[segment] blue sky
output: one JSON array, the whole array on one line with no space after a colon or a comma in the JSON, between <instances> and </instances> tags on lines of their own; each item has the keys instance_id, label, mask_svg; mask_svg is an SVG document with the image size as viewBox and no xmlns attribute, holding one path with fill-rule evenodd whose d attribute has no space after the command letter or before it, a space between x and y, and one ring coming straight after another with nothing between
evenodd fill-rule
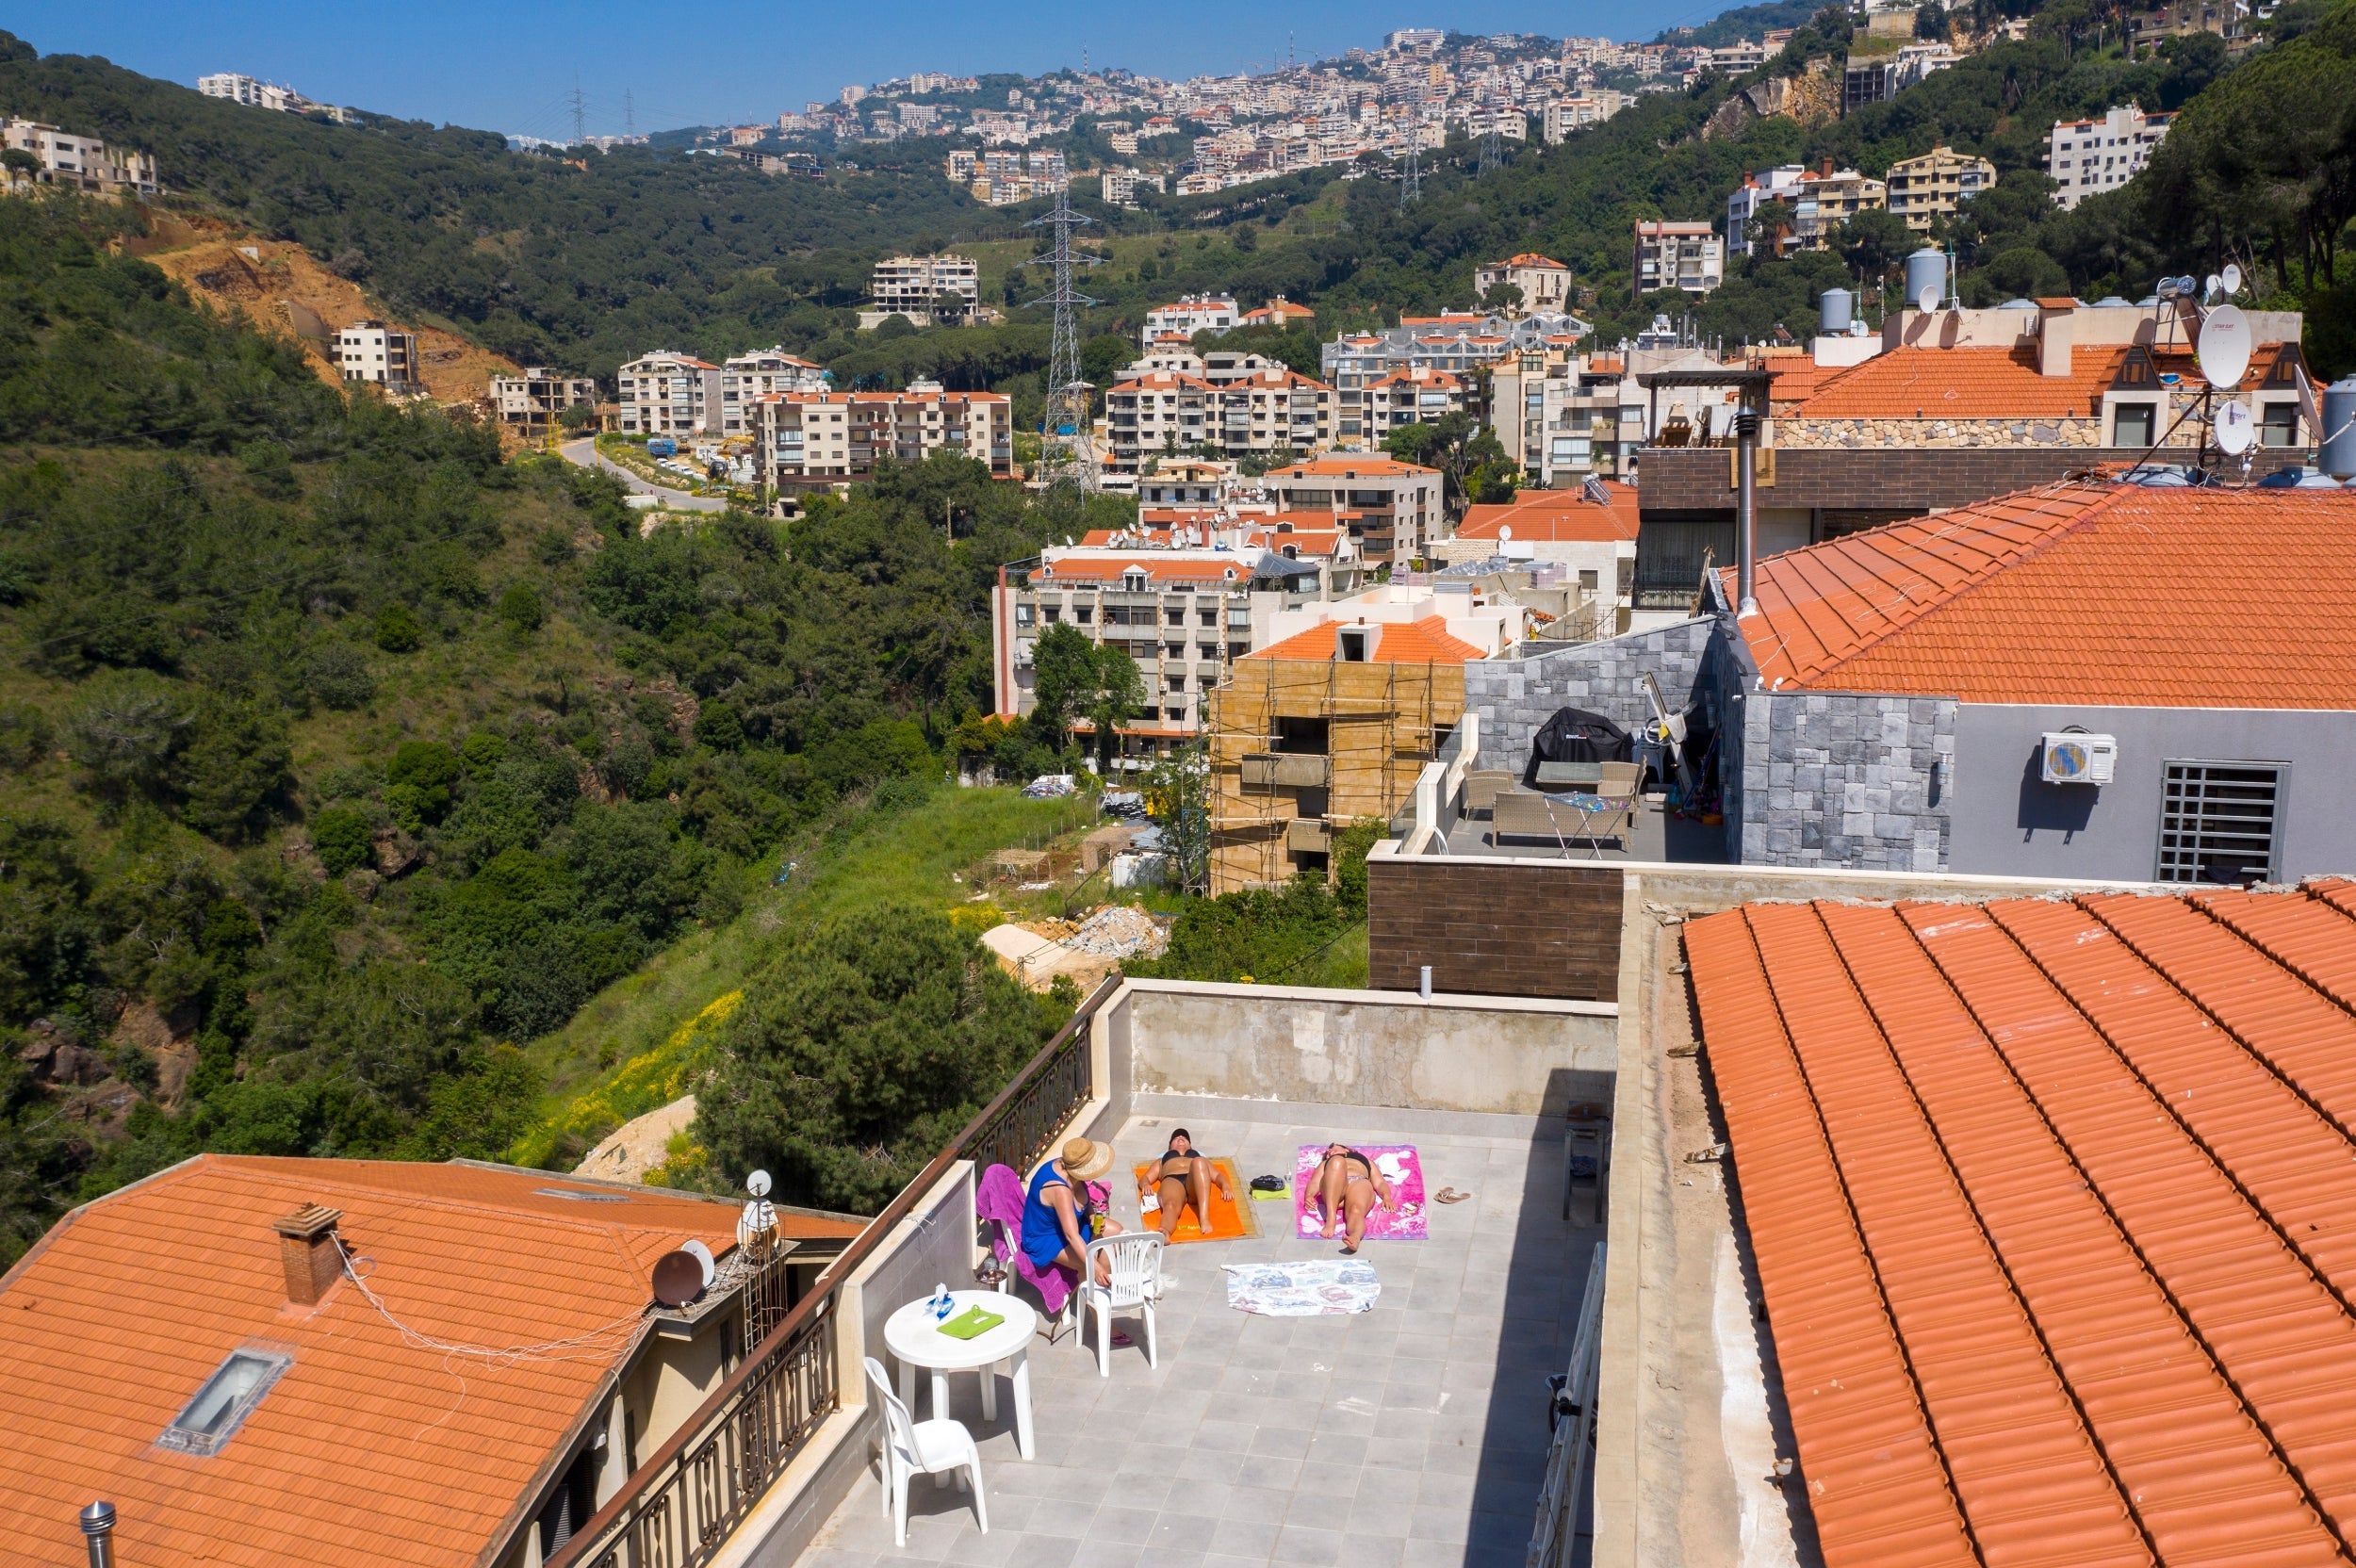
<instances>
[{"instance_id":1,"label":"blue sky","mask_svg":"<svg viewBox=\"0 0 2356 1568\"><path fill-rule=\"evenodd\" d=\"M640 130L764 119L841 88L924 70L1037 73L1082 61L1167 75L1238 70L1282 58L1288 40L1305 58L1379 42L1385 29L1414 25L1648 39L1665 25L1703 21L1723 4L1625 0L1455 0L1444 5L1407 0L1311 0L1279 6L1245 0L1026 8L935 1L651 7L573 0L536 3L350 0L250 0L235 5L177 0L81 0L0 17L42 53L95 54L148 74L189 84L204 73L228 69L290 84L313 97L406 117L552 137L570 133L567 96L579 82L591 134L621 132L627 92Z\"/></svg>"}]
</instances>

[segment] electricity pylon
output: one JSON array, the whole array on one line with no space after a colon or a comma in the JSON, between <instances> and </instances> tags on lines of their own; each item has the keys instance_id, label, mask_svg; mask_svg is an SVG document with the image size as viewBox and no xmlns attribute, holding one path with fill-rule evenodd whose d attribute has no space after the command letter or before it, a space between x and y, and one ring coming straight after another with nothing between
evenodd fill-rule
<instances>
[{"instance_id":1,"label":"electricity pylon","mask_svg":"<svg viewBox=\"0 0 2356 1568\"><path fill-rule=\"evenodd\" d=\"M1089 384L1083 379L1077 344L1077 309L1099 302L1077 292L1072 284L1075 266L1095 261L1074 255L1072 247L1072 228L1094 220L1071 209L1068 186L1057 192L1055 208L1025 225L1052 227L1055 237L1052 252L1041 259L1054 269L1051 292L1029 304L1051 303L1054 317L1041 434L1040 476L1045 489L1073 483L1086 495L1095 495L1100 489L1098 460L1093 446Z\"/></svg>"}]
</instances>

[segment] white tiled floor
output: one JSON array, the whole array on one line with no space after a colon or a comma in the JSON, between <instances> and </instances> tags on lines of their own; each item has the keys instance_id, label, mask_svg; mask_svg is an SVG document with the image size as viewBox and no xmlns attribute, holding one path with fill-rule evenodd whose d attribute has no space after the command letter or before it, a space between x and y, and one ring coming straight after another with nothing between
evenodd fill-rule
<instances>
[{"instance_id":1,"label":"white tiled floor","mask_svg":"<svg viewBox=\"0 0 2356 1568\"><path fill-rule=\"evenodd\" d=\"M1200 1149L1235 1157L1242 1174L1290 1173L1296 1145L1322 1139L1417 1144L1431 1194L1451 1185L1477 1200L1432 1208L1430 1240L1366 1244L1383 1286L1376 1310L1349 1317L1264 1318L1225 1306L1222 1262L1334 1254L1337 1244L1291 1237L1287 1203L1260 1204L1263 1235L1238 1243L1181 1245L1166 1254L1172 1292L1159 1314L1159 1368L1147 1366L1142 1344L1115 1350L1108 1380L1072 1338L1031 1351L1039 1454L1027 1463L1015 1453L1008 1399L996 1425L982 1423L976 1378L953 1379L955 1413L981 1441L992 1530L979 1535L965 1494L918 1479L911 1494L908 1546L895 1548L872 1470L838 1511L809 1555L815 1568L876 1568L889 1560L1014 1568L1226 1568L1280 1562L1308 1568L1518 1568L1530 1529L1547 1438L1544 1377L1564 1367L1589 1259L1601 1232L1562 1222L1559 1141L1392 1132L1375 1110L1297 1106L1301 1123L1186 1121ZM1125 1225L1136 1221L1135 1187L1119 1174L1163 1149L1172 1119L1132 1119L1117 1140L1115 1211Z\"/></svg>"}]
</instances>

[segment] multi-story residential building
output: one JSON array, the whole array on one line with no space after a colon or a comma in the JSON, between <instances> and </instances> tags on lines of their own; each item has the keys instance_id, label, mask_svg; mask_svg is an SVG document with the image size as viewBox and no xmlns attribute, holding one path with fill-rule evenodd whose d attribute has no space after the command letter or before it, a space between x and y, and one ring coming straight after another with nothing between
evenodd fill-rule
<instances>
[{"instance_id":1,"label":"multi-story residential building","mask_svg":"<svg viewBox=\"0 0 2356 1568\"><path fill-rule=\"evenodd\" d=\"M1565 310L1570 302L1571 269L1541 253L1526 253L1476 270L1474 289L1484 299L1492 288L1506 285L1520 290L1520 302L1505 308L1505 315L1516 318L1538 312Z\"/></svg>"},{"instance_id":2,"label":"multi-story residential building","mask_svg":"<svg viewBox=\"0 0 2356 1568\"><path fill-rule=\"evenodd\" d=\"M1465 410L1465 378L1455 372L1426 368L1399 368L1367 383L1361 403L1364 443L1378 448L1392 430L1408 425L1432 422L1451 412Z\"/></svg>"},{"instance_id":3,"label":"multi-story residential building","mask_svg":"<svg viewBox=\"0 0 2356 1568\"><path fill-rule=\"evenodd\" d=\"M1676 288L1692 295L1708 295L1724 282L1725 242L1708 222L1638 220L1634 225L1634 259L1632 270L1632 294L1638 299L1657 290Z\"/></svg>"},{"instance_id":4,"label":"multi-story residential building","mask_svg":"<svg viewBox=\"0 0 2356 1568\"><path fill-rule=\"evenodd\" d=\"M541 368L529 368L517 376L493 375L489 383L489 395L498 419L531 436L542 435L554 427L567 409L579 405L596 406L597 391L596 380Z\"/></svg>"},{"instance_id":5,"label":"multi-story residential building","mask_svg":"<svg viewBox=\"0 0 2356 1568\"><path fill-rule=\"evenodd\" d=\"M2172 122L2173 113L2146 114L2136 104L2109 108L2102 119L2055 122L2049 136L2045 168L2057 186L2053 200L2064 208L2072 208L2087 196L2121 187L2140 172Z\"/></svg>"},{"instance_id":6,"label":"multi-story residential building","mask_svg":"<svg viewBox=\"0 0 2356 1568\"><path fill-rule=\"evenodd\" d=\"M1108 475L1137 476L1145 461L1159 453L1191 452L1207 448L1226 457L1320 450L1332 443L1336 404L1332 387L1265 361L1252 370L1226 370L1219 381L1176 370L1150 371L1114 384L1104 395L1110 447L1104 465Z\"/></svg>"},{"instance_id":7,"label":"multi-story residential building","mask_svg":"<svg viewBox=\"0 0 2356 1568\"><path fill-rule=\"evenodd\" d=\"M342 107L315 102L290 87L273 84L237 73L219 73L198 77L197 88L202 94L271 111L303 114L321 112L340 124L352 122L352 111Z\"/></svg>"},{"instance_id":8,"label":"multi-story residential building","mask_svg":"<svg viewBox=\"0 0 2356 1568\"><path fill-rule=\"evenodd\" d=\"M2257 39L2253 24L2261 14L2251 0L2164 0L2140 15L2131 15L2127 20L2130 53L2155 51L2165 39L2205 32L2224 39L2232 54L2244 53Z\"/></svg>"},{"instance_id":9,"label":"multi-story residential building","mask_svg":"<svg viewBox=\"0 0 2356 1568\"><path fill-rule=\"evenodd\" d=\"M1892 163L1886 174L1888 210L1905 218L1910 228L1927 232L1935 219L1954 215L1961 203L1997 183L1994 165L1987 158L1958 154L1941 144L1923 155Z\"/></svg>"},{"instance_id":10,"label":"multi-story residential building","mask_svg":"<svg viewBox=\"0 0 2356 1568\"><path fill-rule=\"evenodd\" d=\"M1127 168L1107 166L1099 172L1099 199L1110 205L1132 207L1137 206L1136 196L1138 182L1137 171Z\"/></svg>"},{"instance_id":11,"label":"multi-story residential building","mask_svg":"<svg viewBox=\"0 0 2356 1568\"><path fill-rule=\"evenodd\" d=\"M1939 71L1952 68L1959 61L1951 45L1943 42L1921 42L1903 45L1895 55L1847 64L1843 74L1841 110L1844 115L1873 103L1887 101Z\"/></svg>"},{"instance_id":12,"label":"multi-story residential building","mask_svg":"<svg viewBox=\"0 0 2356 1568\"><path fill-rule=\"evenodd\" d=\"M0 119L0 149L26 152L39 160L40 170L20 175L13 170L0 169L0 188L11 189L37 185L72 188L90 193L155 195L158 190L153 155L140 151L112 147L98 139L75 135L50 124L24 119Z\"/></svg>"},{"instance_id":13,"label":"multi-story residential building","mask_svg":"<svg viewBox=\"0 0 2356 1568\"><path fill-rule=\"evenodd\" d=\"M1560 144L1575 130L1608 120L1624 106L1627 101L1620 92L1607 89L1595 89L1577 96L1548 102L1543 110L1542 132L1544 140L1549 145Z\"/></svg>"},{"instance_id":14,"label":"multi-story residential building","mask_svg":"<svg viewBox=\"0 0 2356 1568\"><path fill-rule=\"evenodd\" d=\"M1176 302L1148 310L1142 335L1143 344L1150 345L1168 334L1189 338L1198 332L1224 333L1235 329L1241 322L1237 302L1228 295L1186 295Z\"/></svg>"},{"instance_id":15,"label":"multi-story residential building","mask_svg":"<svg viewBox=\"0 0 2356 1568\"><path fill-rule=\"evenodd\" d=\"M1488 366L1511 351L1546 348L1567 351L1589 332L1589 324L1567 313L1542 310L1517 319L1500 314L1453 313L1432 318L1406 318L1400 326L1342 336L1321 347L1321 367L1337 391L1336 442L1347 447L1365 443L1367 388L1376 381L1399 369L1431 368L1463 375Z\"/></svg>"},{"instance_id":16,"label":"multi-story residential building","mask_svg":"<svg viewBox=\"0 0 2356 1568\"><path fill-rule=\"evenodd\" d=\"M1792 201L1794 188L1807 172L1806 165L1791 164L1755 172L1746 175L1742 183L1727 199L1725 233L1726 248L1729 253L1749 255L1753 242L1752 230L1754 218L1760 207L1772 203Z\"/></svg>"},{"instance_id":17,"label":"multi-story residential building","mask_svg":"<svg viewBox=\"0 0 2356 1568\"><path fill-rule=\"evenodd\" d=\"M338 330L335 339L336 359L341 378L347 384L365 383L383 386L388 393L402 394L423 391L417 335L374 319L365 319Z\"/></svg>"},{"instance_id":18,"label":"multi-story residential building","mask_svg":"<svg viewBox=\"0 0 2356 1568\"><path fill-rule=\"evenodd\" d=\"M952 184L966 186L972 184L975 177L977 167L977 155L970 149L954 149L947 154L945 161L945 176Z\"/></svg>"},{"instance_id":19,"label":"multi-story residential building","mask_svg":"<svg viewBox=\"0 0 2356 1568\"><path fill-rule=\"evenodd\" d=\"M832 383L824 368L775 347L732 357L723 363L719 379L720 433L730 435L749 433L753 426L748 412L754 399L775 392L826 391Z\"/></svg>"},{"instance_id":20,"label":"multi-story residential building","mask_svg":"<svg viewBox=\"0 0 2356 1568\"><path fill-rule=\"evenodd\" d=\"M625 433L686 435L722 433L721 368L674 351L657 351L621 367L617 376L619 428Z\"/></svg>"},{"instance_id":21,"label":"multi-story residential building","mask_svg":"<svg viewBox=\"0 0 2356 1568\"><path fill-rule=\"evenodd\" d=\"M945 450L987 464L993 478L1013 476L1010 400L998 393L946 393L937 384L919 383L901 392L783 392L750 399L747 425L755 439L754 469L757 482L777 491L837 487L872 477L878 461L918 462Z\"/></svg>"},{"instance_id":22,"label":"multi-story residential building","mask_svg":"<svg viewBox=\"0 0 2356 1568\"><path fill-rule=\"evenodd\" d=\"M877 261L871 275L872 308L861 312L858 322L863 331L897 315L919 326L969 324L979 302L978 266L973 258L949 253L924 256L895 255Z\"/></svg>"},{"instance_id":23,"label":"multi-story residential building","mask_svg":"<svg viewBox=\"0 0 2356 1568\"><path fill-rule=\"evenodd\" d=\"M1263 305L1243 314L1240 324L1247 329L1262 327L1284 330L1297 323L1306 324L1314 321L1316 314L1311 307L1291 302L1281 293Z\"/></svg>"},{"instance_id":24,"label":"multi-story residential building","mask_svg":"<svg viewBox=\"0 0 2356 1568\"><path fill-rule=\"evenodd\" d=\"M1370 568L1389 564L1401 567L1421 557L1426 542L1438 535L1444 525L1442 477L1439 471L1368 454L1338 454L1301 462L1269 472L1266 481L1284 513L1331 514L1354 542Z\"/></svg>"},{"instance_id":25,"label":"multi-story residential building","mask_svg":"<svg viewBox=\"0 0 2356 1568\"><path fill-rule=\"evenodd\" d=\"M1490 395L1490 422L1506 452L1536 484L1548 488L1574 485L1590 476L1614 476L1628 471L1644 438L1645 396L1621 357L1529 350L1501 359L1494 371Z\"/></svg>"},{"instance_id":26,"label":"multi-story residential building","mask_svg":"<svg viewBox=\"0 0 2356 1568\"><path fill-rule=\"evenodd\" d=\"M1855 170L1833 171L1828 158L1817 172L1803 176L1793 195L1795 222L1786 251L1828 249L1841 224L1860 212L1884 209L1887 203L1886 183L1863 175Z\"/></svg>"}]
</instances>

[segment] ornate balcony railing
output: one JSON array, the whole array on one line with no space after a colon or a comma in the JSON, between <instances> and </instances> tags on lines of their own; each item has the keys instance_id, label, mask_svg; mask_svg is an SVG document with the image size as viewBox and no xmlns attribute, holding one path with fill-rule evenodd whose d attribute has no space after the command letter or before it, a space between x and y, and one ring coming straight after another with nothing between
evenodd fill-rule
<instances>
[{"instance_id":1,"label":"ornate balcony railing","mask_svg":"<svg viewBox=\"0 0 2356 1568\"><path fill-rule=\"evenodd\" d=\"M1003 1163L1024 1173L1093 1091L1088 1022L1119 986L1117 972L1104 981L1060 1031L957 1137L874 1218L707 1401L624 1482L622 1488L546 1563L545 1568L696 1568L708 1561L841 1402L834 1312L840 1288L957 1160L971 1158L978 1168Z\"/></svg>"}]
</instances>

